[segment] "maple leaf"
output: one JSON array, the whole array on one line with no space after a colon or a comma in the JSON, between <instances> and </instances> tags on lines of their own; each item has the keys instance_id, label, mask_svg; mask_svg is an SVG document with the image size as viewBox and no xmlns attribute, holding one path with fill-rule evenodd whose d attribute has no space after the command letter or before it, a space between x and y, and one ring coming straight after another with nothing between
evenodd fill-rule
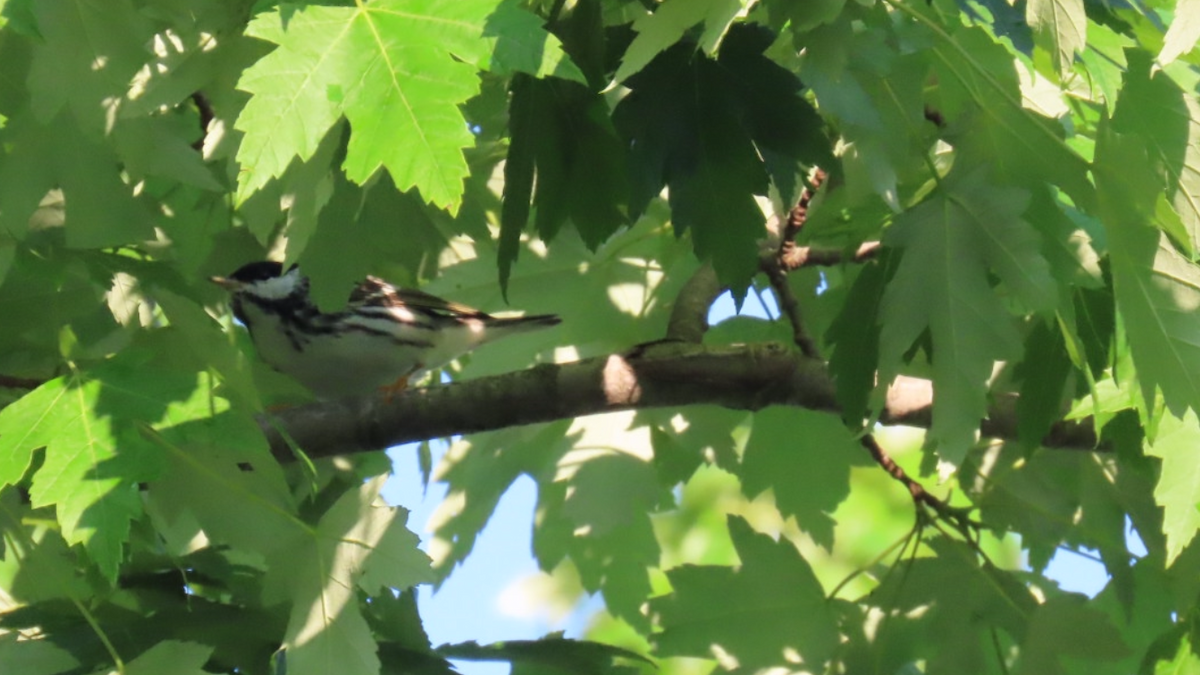
<instances>
[{"instance_id":1,"label":"maple leaf","mask_svg":"<svg viewBox=\"0 0 1200 675\"><path fill-rule=\"evenodd\" d=\"M1009 313L989 280L989 268L1031 309L1050 309L1055 301L1055 283L1040 249L1040 235L1020 217L1028 204L1029 194L1023 189L986 185L982 170L970 174L948 177L943 188L899 217L884 242L904 249L904 254L882 300L880 348L882 380L889 381L912 344L928 329L932 340L932 365L935 394L931 433L943 458L957 464L964 456L986 411L986 384L995 361L1020 355L1020 337Z\"/></svg>"},{"instance_id":2,"label":"maple leaf","mask_svg":"<svg viewBox=\"0 0 1200 675\"><path fill-rule=\"evenodd\" d=\"M559 42L541 28L537 19L509 1L473 0L432 6L417 0L382 0L354 7L288 6L257 16L246 30L249 35L277 44L278 48L243 73L237 87L253 94L235 125L246 134L236 156L243 169L237 196L241 202L271 178L281 176L294 157L307 161L334 123L344 115L353 129L343 166L349 178L361 184L385 166L399 189L419 188L426 201L455 211L461 200L462 182L469 170L462 152L476 141L458 107L479 91L478 67L502 73L523 70L535 75L555 74L582 81L582 73L562 54Z\"/></svg>"}]
</instances>

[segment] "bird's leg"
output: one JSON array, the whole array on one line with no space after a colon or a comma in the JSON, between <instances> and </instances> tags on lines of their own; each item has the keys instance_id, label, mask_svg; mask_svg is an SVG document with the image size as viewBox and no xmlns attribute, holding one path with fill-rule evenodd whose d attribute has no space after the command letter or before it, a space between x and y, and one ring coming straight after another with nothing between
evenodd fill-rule
<instances>
[{"instance_id":1,"label":"bird's leg","mask_svg":"<svg viewBox=\"0 0 1200 675\"><path fill-rule=\"evenodd\" d=\"M423 367L423 364L416 364L413 368L396 379L393 383L379 387L379 391L384 397L385 403L390 404L394 396L406 390L409 384L409 378Z\"/></svg>"}]
</instances>

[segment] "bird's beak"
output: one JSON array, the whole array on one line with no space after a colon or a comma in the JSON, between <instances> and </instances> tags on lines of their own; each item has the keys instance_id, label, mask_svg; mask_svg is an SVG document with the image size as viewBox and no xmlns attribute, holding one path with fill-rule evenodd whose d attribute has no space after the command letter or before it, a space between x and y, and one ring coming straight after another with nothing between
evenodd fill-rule
<instances>
[{"instance_id":1,"label":"bird's beak","mask_svg":"<svg viewBox=\"0 0 1200 675\"><path fill-rule=\"evenodd\" d=\"M213 276L208 279L214 283L231 292L232 292L242 289L242 283L234 279L218 276Z\"/></svg>"}]
</instances>

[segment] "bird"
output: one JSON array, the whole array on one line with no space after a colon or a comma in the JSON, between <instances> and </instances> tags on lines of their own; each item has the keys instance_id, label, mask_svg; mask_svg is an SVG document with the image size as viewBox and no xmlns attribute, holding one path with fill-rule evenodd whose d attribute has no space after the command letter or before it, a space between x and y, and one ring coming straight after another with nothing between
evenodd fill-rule
<instances>
[{"instance_id":1,"label":"bird","mask_svg":"<svg viewBox=\"0 0 1200 675\"><path fill-rule=\"evenodd\" d=\"M499 317L413 289L399 288L373 275L356 284L344 309L330 313L321 312L309 297L309 281L295 264L286 270L278 261L259 261L246 264L227 276L209 279L230 292L233 315L245 326L262 361L298 381L322 401L382 390L389 397L406 387L408 382L482 345L499 338L557 325L562 321L557 315L547 314L516 317Z\"/></svg>"}]
</instances>

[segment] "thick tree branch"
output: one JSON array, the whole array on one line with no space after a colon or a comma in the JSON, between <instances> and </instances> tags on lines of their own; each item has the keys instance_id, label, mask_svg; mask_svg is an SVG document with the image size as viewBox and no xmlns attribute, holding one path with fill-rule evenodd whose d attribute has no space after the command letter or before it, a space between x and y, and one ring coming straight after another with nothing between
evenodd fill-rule
<instances>
[{"instance_id":1,"label":"thick tree branch","mask_svg":"<svg viewBox=\"0 0 1200 675\"><path fill-rule=\"evenodd\" d=\"M614 354L561 365L544 365L498 376L407 391L387 401L377 395L294 407L275 415L279 424L312 458L384 448L400 443L622 410L706 404L753 411L771 405L790 405L831 412L837 410L834 388L823 362L800 355L778 343L714 347L678 342L651 345L634 355ZM928 381L902 377L889 391L882 423L928 427L931 420L932 389ZM1093 449L1097 443L1089 420L1057 423L1045 440L1046 446ZM998 400L981 426L983 435L1016 438L1015 399ZM268 424L263 425L274 452L283 459L292 456L282 436Z\"/></svg>"},{"instance_id":2,"label":"thick tree branch","mask_svg":"<svg viewBox=\"0 0 1200 675\"><path fill-rule=\"evenodd\" d=\"M723 290L715 271L710 263L703 263L681 289L677 296L669 318L666 336L667 340L695 343L700 343L709 326L707 318L710 307Z\"/></svg>"}]
</instances>

